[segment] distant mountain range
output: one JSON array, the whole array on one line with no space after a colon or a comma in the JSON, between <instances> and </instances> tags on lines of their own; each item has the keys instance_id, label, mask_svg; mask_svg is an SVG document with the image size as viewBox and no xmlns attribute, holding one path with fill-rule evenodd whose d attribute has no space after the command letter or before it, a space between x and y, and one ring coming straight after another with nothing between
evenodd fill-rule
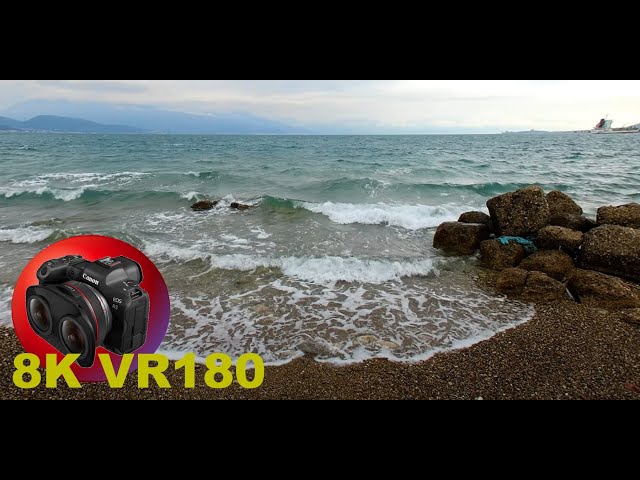
<instances>
[{"instance_id":1,"label":"distant mountain range","mask_svg":"<svg viewBox=\"0 0 640 480\"><path fill-rule=\"evenodd\" d=\"M21 121L6 117L0 117L0 130L36 131L39 132L62 132L85 133L143 133L147 130L124 125L107 125L77 118L66 117L51 115L38 115L26 121Z\"/></svg>"},{"instance_id":2,"label":"distant mountain range","mask_svg":"<svg viewBox=\"0 0 640 480\"><path fill-rule=\"evenodd\" d=\"M101 103L58 100L31 100L14 105L0 114L11 118L0 117L0 130L4 125L27 130L72 131L103 133L134 133L139 132L181 134L306 134L312 132L304 128L287 125L278 121L255 116L247 113L235 112L208 114L195 114L177 111L165 110L146 105L120 105ZM58 118L44 127L41 121L33 122L38 119L51 119ZM18 125L13 118L30 119Z\"/></svg>"}]
</instances>

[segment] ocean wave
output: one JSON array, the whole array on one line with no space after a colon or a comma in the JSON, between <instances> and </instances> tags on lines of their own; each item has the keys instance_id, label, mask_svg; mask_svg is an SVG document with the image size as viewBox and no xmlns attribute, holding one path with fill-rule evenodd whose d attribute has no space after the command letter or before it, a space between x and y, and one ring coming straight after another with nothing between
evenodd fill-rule
<instances>
[{"instance_id":1,"label":"ocean wave","mask_svg":"<svg viewBox=\"0 0 640 480\"><path fill-rule=\"evenodd\" d=\"M32 226L25 227L21 227L5 229L0 229L0 242L7 242L16 244L27 243L34 243L42 241L52 236L55 232L55 230L47 228L43 228Z\"/></svg>"},{"instance_id":2,"label":"ocean wave","mask_svg":"<svg viewBox=\"0 0 640 480\"><path fill-rule=\"evenodd\" d=\"M129 183L133 180L152 175L153 174L142 172L137 172L126 171L113 173L99 172L73 173L52 173L40 175L24 180L16 182L16 186L45 184L53 180L61 180L75 184L86 183L95 183L97 182L108 183L116 181L120 183Z\"/></svg>"},{"instance_id":3,"label":"ocean wave","mask_svg":"<svg viewBox=\"0 0 640 480\"><path fill-rule=\"evenodd\" d=\"M205 171L201 172L195 171L190 171L185 173L184 174L184 175L204 179L211 179L220 177L219 173L215 171Z\"/></svg>"},{"instance_id":4,"label":"ocean wave","mask_svg":"<svg viewBox=\"0 0 640 480\"><path fill-rule=\"evenodd\" d=\"M5 326L12 326L12 322L11 305L14 288L9 285L0 285L0 325Z\"/></svg>"},{"instance_id":5,"label":"ocean wave","mask_svg":"<svg viewBox=\"0 0 640 480\"><path fill-rule=\"evenodd\" d=\"M285 275L309 282L328 283L339 281L374 283L380 283L405 277L438 274L434 260L429 258L412 260L364 259L353 257L326 256L322 257L273 257L245 254L214 254L196 247L185 247L163 242L146 242L144 246L145 253L159 260L185 262L198 260L205 261L213 268L229 270L251 271L261 267L280 269Z\"/></svg>"},{"instance_id":6,"label":"ocean wave","mask_svg":"<svg viewBox=\"0 0 640 480\"><path fill-rule=\"evenodd\" d=\"M64 202L77 201L81 201L90 202L104 200L122 201L145 200L151 199L158 200L194 201L209 196L193 191L185 192L162 190L139 190L103 189L89 188L95 186L87 186L76 188L52 188L46 187L24 188L19 189L13 188L4 188L0 187L0 198L9 199L59 200Z\"/></svg>"},{"instance_id":7,"label":"ocean wave","mask_svg":"<svg viewBox=\"0 0 640 480\"><path fill-rule=\"evenodd\" d=\"M455 221L461 213L474 209L475 207L454 205L431 206L425 205L398 205L381 203L375 204L356 204L325 202L321 203L315 203L303 202L298 206L315 213L319 213L328 217L332 222L340 224L383 224L402 227L411 230L435 227L445 221Z\"/></svg>"}]
</instances>

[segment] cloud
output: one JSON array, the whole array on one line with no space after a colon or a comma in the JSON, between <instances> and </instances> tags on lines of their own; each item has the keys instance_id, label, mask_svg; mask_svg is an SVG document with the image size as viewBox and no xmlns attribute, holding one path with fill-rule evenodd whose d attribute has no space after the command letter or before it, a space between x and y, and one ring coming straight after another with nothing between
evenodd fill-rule
<instances>
[{"instance_id":1,"label":"cloud","mask_svg":"<svg viewBox=\"0 0 640 480\"><path fill-rule=\"evenodd\" d=\"M49 80L44 81L0 81L0 110L9 108L12 104L31 99L58 99L128 105L147 105L192 113L244 112L302 126L330 126L335 129L346 129L404 131L417 133L436 129L453 131L474 129L500 131L506 129L572 130L589 128L608 113L617 126L640 122L640 81L547 81L401 80L391 81L369 80L265 80L194 80L129 80L91 81Z\"/></svg>"}]
</instances>

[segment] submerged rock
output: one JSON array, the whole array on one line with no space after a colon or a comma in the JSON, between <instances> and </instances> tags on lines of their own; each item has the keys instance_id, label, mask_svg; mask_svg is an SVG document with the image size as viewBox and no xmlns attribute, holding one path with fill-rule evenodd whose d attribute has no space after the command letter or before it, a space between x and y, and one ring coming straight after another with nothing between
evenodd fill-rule
<instances>
[{"instance_id":1,"label":"submerged rock","mask_svg":"<svg viewBox=\"0 0 640 480\"><path fill-rule=\"evenodd\" d=\"M640 204L636 203L630 203L625 205L615 206L606 206L600 207L597 211L597 223L600 225L606 224L613 225L618 225L638 229L640 229Z\"/></svg>"},{"instance_id":2,"label":"submerged rock","mask_svg":"<svg viewBox=\"0 0 640 480\"><path fill-rule=\"evenodd\" d=\"M543 191L539 186L530 186L525 188L489 199L487 203L492 221L498 236L516 236L527 237L547 225L550 217L549 207Z\"/></svg>"},{"instance_id":3,"label":"submerged rock","mask_svg":"<svg viewBox=\"0 0 640 480\"><path fill-rule=\"evenodd\" d=\"M202 200L194 203L191 207L194 211L200 211L209 210L213 208L217 205L217 201Z\"/></svg>"},{"instance_id":4,"label":"submerged rock","mask_svg":"<svg viewBox=\"0 0 640 480\"><path fill-rule=\"evenodd\" d=\"M615 225L602 225L586 233L583 242L578 259L578 265L583 268L623 277L640 282L640 229L637 229Z\"/></svg>"},{"instance_id":5,"label":"submerged rock","mask_svg":"<svg viewBox=\"0 0 640 480\"><path fill-rule=\"evenodd\" d=\"M460 255L472 255L479 247L481 242L489 238L489 231L485 224L474 223L446 222L439 226L434 237L433 246L438 249L441 249L449 253Z\"/></svg>"},{"instance_id":6,"label":"submerged rock","mask_svg":"<svg viewBox=\"0 0 640 480\"><path fill-rule=\"evenodd\" d=\"M556 214L551 216L549 220L549 225L558 226L580 231L584 233L596 227L598 225L595 221L583 216L569 214L563 213L565 214Z\"/></svg>"},{"instance_id":7,"label":"submerged rock","mask_svg":"<svg viewBox=\"0 0 640 480\"><path fill-rule=\"evenodd\" d=\"M460 215L458 222L465 223L480 223L485 224L488 228L490 233L493 233L494 230L492 221L490 216L483 212L477 211L469 211L471 212L466 212Z\"/></svg>"},{"instance_id":8,"label":"submerged rock","mask_svg":"<svg viewBox=\"0 0 640 480\"><path fill-rule=\"evenodd\" d=\"M560 249L573 257L578 252L583 240L583 234L582 232L558 226L547 226L540 230L534 243L538 248L545 249L556 250Z\"/></svg>"},{"instance_id":9,"label":"submerged rock","mask_svg":"<svg viewBox=\"0 0 640 480\"><path fill-rule=\"evenodd\" d=\"M230 204L230 208L233 209L242 210L246 210L251 208L251 205L241 204L237 202L234 202Z\"/></svg>"},{"instance_id":10,"label":"submerged rock","mask_svg":"<svg viewBox=\"0 0 640 480\"><path fill-rule=\"evenodd\" d=\"M525 257L525 250L523 245L513 242L504 245L497 239L487 240L481 242L480 247L481 260L486 266L500 271L509 268L517 266Z\"/></svg>"},{"instance_id":11,"label":"submerged rock","mask_svg":"<svg viewBox=\"0 0 640 480\"><path fill-rule=\"evenodd\" d=\"M542 272L556 280L564 282L568 281L575 272L576 268L571 257L567 254L559 250L541 250L522 260L520 264L520 268L531 271Z\"/></svg>"},{"instance_id":12,"label":"submerged rock","mask_svg":"<svg viewBox=\"0 0 640 480\"><path fill-rule=\"evenodd\" d=\"M640 308L640 288L631 283L616 277L602 273L588 270L577 269L570 281L568 285L569 290L577 301L586 305L608 309Z\"/></svg>"},{"instance_id":13,"label":"submerged rock","mask_svg":"<svg viewBox=\"0 0 640 480\"><path fill-rule=\"evenodd\" d=\"M564 193L558 190L552 190L545 196L549 207L550 215L565 214L580 216L583 212L583 210L577 203Z\"/></svg>"}]
</instances>

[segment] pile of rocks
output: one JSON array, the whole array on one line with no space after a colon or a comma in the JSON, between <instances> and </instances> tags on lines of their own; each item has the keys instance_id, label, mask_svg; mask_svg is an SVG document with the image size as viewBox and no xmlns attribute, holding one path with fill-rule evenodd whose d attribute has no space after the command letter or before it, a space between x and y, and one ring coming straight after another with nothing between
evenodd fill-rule
<instances>
[{"instance_id":1,"label":"pile of rocks","mask_svg":"<svg viewBox=\"0 0 640 480\"><path fill-rule=\"evenodd\" d=\"M561 191L552 191L545 195L540 187L530 186L525 188L489 199L487 203L490 215L480 212L465 212L457 222L445 222L438 227L434 239L434 247L454 255L472 255L479 249L481 262L488 267L500 272L496 281L496 290L508 295L528 300L545 301L568 298L584 304L606 309L620 311L627 320L640 323L640 257L640 204L635 203L618 206L605 206L598 209L596 221L586 218L581 207ZM520 240L532 240L538 251L528 253ZM520 237L520 239L509 239L499 237Z\"/></svg>"}]
</instances>

